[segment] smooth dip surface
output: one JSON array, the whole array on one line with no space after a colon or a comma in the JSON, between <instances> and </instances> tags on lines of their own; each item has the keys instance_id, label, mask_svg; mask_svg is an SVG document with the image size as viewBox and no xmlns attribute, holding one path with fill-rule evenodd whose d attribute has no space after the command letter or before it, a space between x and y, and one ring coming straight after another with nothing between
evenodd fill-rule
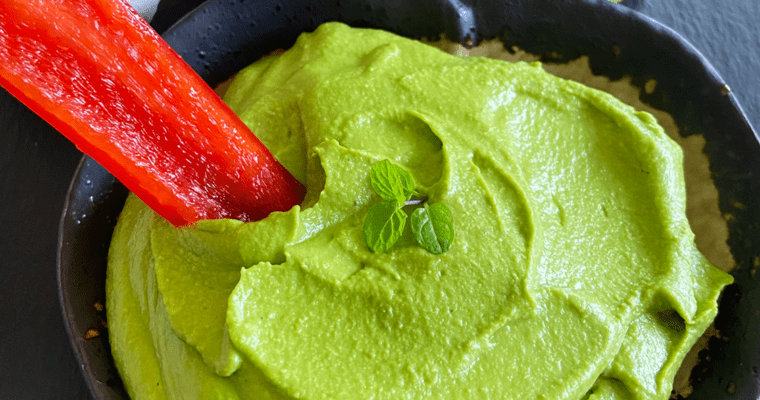
<instances>
[{"instance_id":1,"label":"smooth dip surface","mask_svg":"<svg viewBox=\"0 0 760 400\"><path fill-rule=\"evenodd\" d=\"M138 399L667 399L682 358L715 317L717 296L731 277L711 266L697 250L686 216L681 150L647 113L638 112L605 93L549 75L537 65L449 55L431 47L381 31L354 29L332 22L301 36L290 51L255 63L237 75L225 99L275 155L309 190L304 205L251 224L230 220L202 221L189 228L175 229L133 196L128 199L111 243L107 284L108 326L114 358L131 397ZM413 173L418 187L431 201L445 203L454 213L456 236L448 252L436 256L404 239L389 253L375 254L366 247L361 229L369 208L381 200L369 185L370 166L385 158Z\"/></svg>"}]
</instances>

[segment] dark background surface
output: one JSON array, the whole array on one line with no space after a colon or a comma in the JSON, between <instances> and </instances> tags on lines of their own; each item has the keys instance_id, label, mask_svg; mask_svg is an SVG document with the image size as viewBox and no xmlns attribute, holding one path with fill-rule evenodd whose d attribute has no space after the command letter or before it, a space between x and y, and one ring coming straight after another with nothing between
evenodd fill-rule
<instances>
[{"instance_id":1,"label":"dark background surface","mask_svg":"<svg viewBox=\"0 0 760 400\"><path fill-rule=\"evenodd\" d=\"M58 134L4 91L0 89L0 228L0 391L0 399L90 399L89 394L64 328L56 287L55 264L58 224L67 188L81 155L64 137ZM760 127L760 0L628 0L627 5L673 28L703 52L732 89L754 127ZM153 22L154 27L160 32L201 1L195 0L162 0Z\"/></svg>"}]
</instances>

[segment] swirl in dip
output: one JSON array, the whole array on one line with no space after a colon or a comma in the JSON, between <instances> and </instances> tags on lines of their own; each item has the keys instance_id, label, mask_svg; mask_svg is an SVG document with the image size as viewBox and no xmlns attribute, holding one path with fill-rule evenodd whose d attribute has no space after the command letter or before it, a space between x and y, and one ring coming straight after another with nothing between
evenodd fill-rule
<instances>
[{"instance_id":1,"label":"swirl in dip","mask_svg":"<svg viewBox=\"0 0 760 400\"><path fill-rule=\"evenodd\" d=\"M107 284L108 323L114 359L131 397L143 399L668 399L675 373L687 351L713 320L720 289L732 279L709 264L697 250L686 216L681 150L647 113L638 112L608 94L547 74L538 65L450 55L431 47L381 31L354 29L332 22L301 36L293 48L278 56L259 61L237 75L225 99L274 154L310 190L303 205L250 224L232 220L202 221L191 227L176 229L133 196L128 199L111 243ZM385 158L413 173L419 189L433 202L445 203L455 215L456 236L448 253L434 255L403 238L392 251L376 255L366 247L361 229L369 208L381 200L370 187L370 165Z\"/></svg>"}]
</instances>

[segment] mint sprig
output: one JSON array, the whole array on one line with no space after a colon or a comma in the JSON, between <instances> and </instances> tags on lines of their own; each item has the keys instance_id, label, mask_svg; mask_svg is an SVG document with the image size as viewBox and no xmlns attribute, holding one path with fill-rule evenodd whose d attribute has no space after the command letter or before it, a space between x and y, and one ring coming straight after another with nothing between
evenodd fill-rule
<instances>
[{"instance_id":1,"label":"mint sprig","mask_svg":"<svg viewBox=\"0 0 760 400\"><path fill-rule=\"evenodd\" d=\"M366 218L363 229L366 244L371 251L379 253L389 251L403 234L407 215L402 209L407 206L424 205L412 213L411 230L418 244L430 252L437 255L441 254L449 249L453 241L454 235L454 227L453 216L450 209L444 203L425 204L427 199L420 199L410 200L415 192L415 184L413 176L407 171L386 159L372 165L370 176L371 186L384 201L371 207Z\"/></svg>"}]
</instances>

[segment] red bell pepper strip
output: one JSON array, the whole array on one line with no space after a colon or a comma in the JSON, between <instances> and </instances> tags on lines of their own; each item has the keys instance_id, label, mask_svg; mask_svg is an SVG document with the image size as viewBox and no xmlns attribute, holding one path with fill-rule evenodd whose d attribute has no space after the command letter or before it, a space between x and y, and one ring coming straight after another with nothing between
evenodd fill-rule
<instances>
[{"instance_id":1,"label":"red bell pepper strip","mask_svg":"<svg viewBox=\"0 0 760 400\"><path fill-rule=\"evenodd\" d=\"M305 189L271 154L230 109L124 0L1 0L0 5L0 84L108 170L153 209L175 225L184 225L202 219L231 218L247 221L261 219L273 211L287 210L302 201Z\"/></svg>"}]
</instances>

